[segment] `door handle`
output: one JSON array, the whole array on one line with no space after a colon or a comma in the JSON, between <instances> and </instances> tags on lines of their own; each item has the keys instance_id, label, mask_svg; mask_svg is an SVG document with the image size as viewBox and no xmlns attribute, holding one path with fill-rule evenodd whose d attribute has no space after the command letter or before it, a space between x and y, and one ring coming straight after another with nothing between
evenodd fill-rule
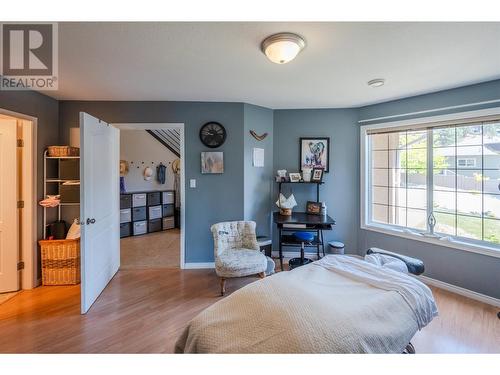
<instances>
[{"instance_id":1,"label":"door handle","mask_svg":"<svg viewBox=\"0 0 500 375\"><path fill-rule=\"evenodd\" d=\"M96 218L89 219L91 218L87 218L86 223L87 225L94 224L96 220L94 219Z\"/></svg>"}]
</instances>

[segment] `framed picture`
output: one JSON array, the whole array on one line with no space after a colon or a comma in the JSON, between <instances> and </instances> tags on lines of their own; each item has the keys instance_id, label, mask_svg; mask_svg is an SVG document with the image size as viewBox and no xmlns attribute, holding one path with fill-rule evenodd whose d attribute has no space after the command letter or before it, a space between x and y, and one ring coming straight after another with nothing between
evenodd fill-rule
<instances>
[{"instance_id":1,"label":"framed picture","mask_svg":"<svg viewBox=\"0 0 500 375\"><path fill-rule=\"evenodd\" d=\"M319 168L314 168L312 172L311 181L314 182L321 182L323 177L324 170Z\"/></svg>"},{"instance_id":2,"label":"framed picture","mask_svg":"<svg viewBox=\"0 0 500 375\"><path fill-rule=\"evenodd\" d=\"M219 174L224 173L223 152L201 152L201 174Z\"/></svg>"},{"instance_id":3,"label":"framed picture","mask_svg":"<svg viewBox=\"0 0 500 375\"><path fill-rule=\"evenodd\" d=\"M322 169L326 172L329 172L329 165L330 137L309 137L307 138L300 138L299 142L300 150L300 163L299 167L301 172L305 168L315 169L314 168Z\"/></svg>"},{"instance_id":4,"label":"framed picture","mask_svg":"<svg viewBox=\"0 0 500 375\"><path fill-rule=\"evenodd\" d=\"M301 178L301 174L299 173L289 173L290 181L291 182L300 182Z\"/></svg>"},{"instance_id":5,"label":"framed picture","mask_svg":"<svg viewBox=\"0 0 500 375\"><path fill-rule=\"evenodd\" d=\"M307 214L321 215L321 210L322 204L319 202L312 201L308 201L306 206L306 210Z\"/></svg>"}]
</instances>

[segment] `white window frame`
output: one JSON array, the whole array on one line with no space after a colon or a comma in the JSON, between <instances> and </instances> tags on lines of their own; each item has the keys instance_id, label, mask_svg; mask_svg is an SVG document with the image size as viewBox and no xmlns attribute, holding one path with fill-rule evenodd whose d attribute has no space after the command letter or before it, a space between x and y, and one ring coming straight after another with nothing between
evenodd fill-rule
<instances>
[{"instance_id":1,"label":"white window frame","mask_svg":"<svg viewBox=\"0 0 500 375\"><path fill-rule=\"evenodd\" d=\"M368 153L369 149L367 131L374 129L387 129L401 127L422 126L423 124L430 125L450 121L457 121L492 116L500 116L500 107L486 109L426 117L415 118L406 120L370 124L360 126L360 224L361 229L390 235L456 249L490 256L500 258L500 246L496 246L483 241L457 239L456 237L431 235L425 232L407 228L373 222L368 220L372 217L371 212L370 195L371 177ZM432 190L429 189L428 194L432 194Z\"/></svg>"}]
</instances>

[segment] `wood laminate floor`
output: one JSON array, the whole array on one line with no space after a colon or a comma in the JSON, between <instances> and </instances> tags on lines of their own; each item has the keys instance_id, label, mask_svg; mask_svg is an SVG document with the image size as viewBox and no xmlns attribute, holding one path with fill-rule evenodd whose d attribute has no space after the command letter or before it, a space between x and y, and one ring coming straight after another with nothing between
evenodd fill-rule
<instances>
[{"instance_id":1,"label":"wood laminate floor","mask_svg":"<svg viewBox=\"0 0 500 375\"><path fill-rule=\"evenodd\" d=\"M218 296L219 288L218 280L213 270L147 269L137 270L121 270L114 278L87 315L80 315L80 295L79 286L60 287L41 287L31 291L24 291L0 306L0 353L171 353L177 338L188 321L205 308L223 298ZM448 292L433 288L440 312L438 317L412 340L418 353L500 353L500 320L496 317L498 309ZM253 278L227 280L228 295L235 290L257 279Z\"/></svg>"},{"instance_id":2,"label":"wood laminate floor","mask_svg":"<svg viewBox=\"0 0 500 375\"><path fill-rule=\"evenodd\" d=\"M121 269L169 268L179 268L180 264L180 229L170 229L164 231L151 233L139 236L133 236L120 239L120 251Z\"/></svg>"}]
</instances>

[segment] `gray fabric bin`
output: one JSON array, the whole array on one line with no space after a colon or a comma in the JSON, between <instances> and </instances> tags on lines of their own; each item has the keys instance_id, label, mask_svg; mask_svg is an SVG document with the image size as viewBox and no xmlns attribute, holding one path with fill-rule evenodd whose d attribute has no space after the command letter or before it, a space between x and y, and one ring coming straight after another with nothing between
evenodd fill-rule
<instances>
[{"instance_id":1,"label":"gray fabric bin","mask_svg":"<svg viewBox=\"0 0 500 375\"><path fill-rule=\"evenodd\" d=\"M174 196L174 192L172 191L164 191L166 192L162 192L162 203L163 205L168 204L173 204L175 203Z\"/></svg>"},{"instance_id":2,"label":"gray fabric bin","mask_svg":"<svg viewBox=\"0 0 500 375\"><path fill-rule=\"evenodd\" d=\"M120 238L127 237L131 235L131 229L130 231L131 225L131 223L121 223L120 226Z\"/></svg>"},{"instance_id":3,"label":"gray fabric bin","mask_svg":"<svg viewBox=\"0 0 500 375\"><path fill-rule=\"evenodd\" d=\"M131 222L132 220L131 209L129 208L127 209L121 209L120 212L120 223L124 223Z\"/></svg>"},{"instance_id":4,"label":"gray fabric bin","mask_svg":"<svg viewBox=\"0 0 500 375\"><path fill-rule=\"evenodd\" d=\"M161 218L159 219L149 220L148 223L148 232L154 232L161 231L162 229L162 220Z\"/></svg>"},{"instance_id":5,"label":"gray fabric bin","mask_svg":"<svg viewBox=\"0 0 500 375\"><path fill-rule=\"evenodd\" d=\"M132 220L135 221L142 221L147 219L147 212L146 207L134 207L132 210Z\"/></svg>"},{"instance_id":6,"label":"gray fabric bin","mask_svg":"<svg viewBox=\"0 0 500 375\"><path fill-rule=\"evenodd\" d=\"M162 219L162 229L165 230L171 229L175 228L175 222L174 217L166 217Z\"/></svg>"},{"instance_id":7,"label":"gray fabric bin","mask_svg":"<svg viewBox=\"0 0 500 375\"><path fill-rule=\"evenodd\" d=\"M160 205L156 206L154 206L148 207L148 217L150 220L155 219L161 219L162 217L162 206Z\"/></svg>"},{"instance_id":8,"label":"gray fabric bin","mask_svg":"<svg viewBox=\"0 0 500 375\"><path fill-rule=\"evenodd\" d=\"M129 194L122 194L124 195L120 195L120 209L124 209L131 208L132 206L132 196Z\"/></svg>"},{"instance_id":9,"label":"gray fabric bin","mask_svg":"<svg viewBox=\"0 0 500 375\"><path fill-rule=\"evenodd\" d=\"M135 193L137 194L132 194L132 205L133 207L137 207L146 206L146 199L147 195L144 193Z\"/></svg>"},{"instance_id":10,"label":"gray fabric bin","mask_svg":"<svg viewBox=\"0 0 500 375\"><path fill-rule=\"evenodd\" d=\"M153 206L160 205L161 203L161 196L160 192L149 192L151 193L147 193L147 205L149 206Z\"/></svg>"},{"instance_id":11,"label":"gray fabric bin","mask_svg":"<svg viewBox=\"0 0 500 375\"><path fill-rule=\"evenodd\" d=\"M139 235L147 233L147 221L139 221L133 223L133 235Z\"/></svg>"},{"instance_id":12,"label":"gray fabric bin","mask_svg":"<svg viewBox=\"0 0 500 375\"><path fill-rule=\"evenodd\" d=\"M163 217L167 217L174 216L175 212L174 205L172 204L164 204L163 207L162 211L162 215Z\"/></svg>"}]
</instances>

